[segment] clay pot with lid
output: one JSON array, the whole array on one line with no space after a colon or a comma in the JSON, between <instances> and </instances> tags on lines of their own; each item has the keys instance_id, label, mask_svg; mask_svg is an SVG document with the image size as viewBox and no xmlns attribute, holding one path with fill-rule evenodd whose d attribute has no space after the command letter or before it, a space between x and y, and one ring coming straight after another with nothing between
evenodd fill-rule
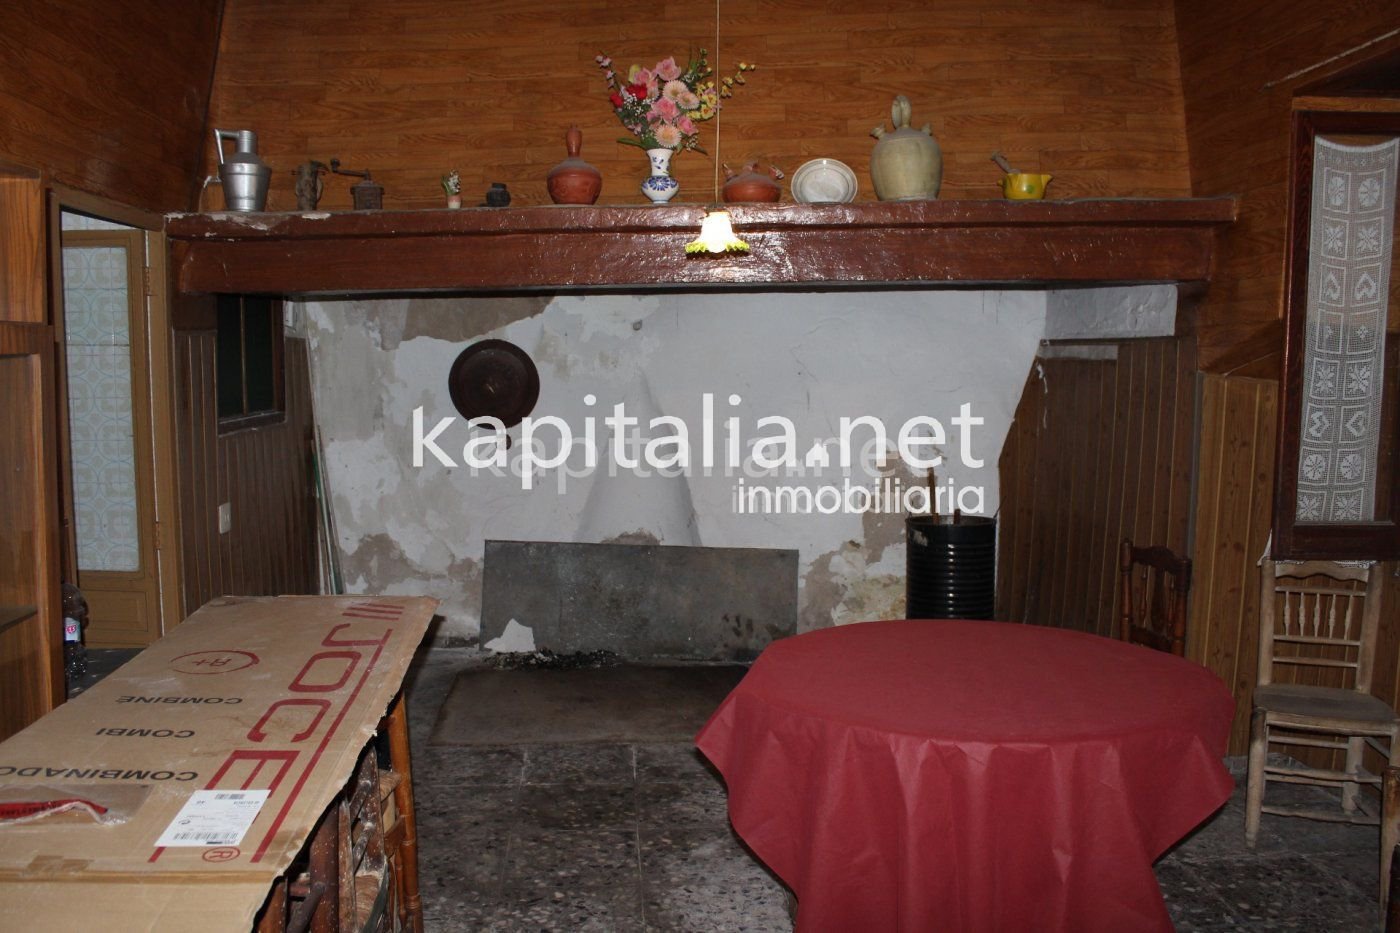
<instances>
[{"instance_id":1,"label":"clay pot with lid","mask_svg":"<svg viewBox=\"0 0 1400 933\"><path fill-rule=\"evenodd\" d=\"M736 173L726 163L724 167L728 180L722 188L722 198L726 203L745 202L778 202L781 196L781 187L778 183L785 175L775 166L770 166L767 174L759 172L759 163L755 161L744 165L742 172Z\"/></svg>"},{"instance_id":2,"label":"clay pot with lid","mask_svg":"<svg viewBox=\"0 0 1400 933\"><path fill-rule=\"evenodd\" d=\"M547 188L553 202L557 204L593 204L598 199L602 184L601 174L597 168L586 162L580 156L582 137L581 131L577 125L570 127L565 136L567 158L553 167L547 175Z\"/></svg>"}]
</instances>

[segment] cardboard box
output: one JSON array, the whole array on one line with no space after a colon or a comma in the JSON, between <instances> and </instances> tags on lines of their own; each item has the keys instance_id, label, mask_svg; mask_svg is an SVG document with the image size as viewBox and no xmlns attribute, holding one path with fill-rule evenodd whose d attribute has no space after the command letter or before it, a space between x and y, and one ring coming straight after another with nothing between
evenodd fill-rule
<instances>
[{"instance_id":1,"label":"cardboard box","mask_svg":"<svg viewBox=\"0 0 1400 933\"><path fill-rule=\"evenodd\" d=\"M212 601L169 634L94 687L0 745L0 813L25 819L0 823L0 929L247 931L276 878L286 870L345 781L396 693L438 603L433 599L397 597L282 597ZM184 806L204 789L257 814L236 845L227 843L238 828L202 823ZM245 799L255 790L269 791L259 810ZM167 829L184 840L181 844L156 845ZM58 802L57 812L41 815L46 802Z\"/></svg>"}]
</instances>

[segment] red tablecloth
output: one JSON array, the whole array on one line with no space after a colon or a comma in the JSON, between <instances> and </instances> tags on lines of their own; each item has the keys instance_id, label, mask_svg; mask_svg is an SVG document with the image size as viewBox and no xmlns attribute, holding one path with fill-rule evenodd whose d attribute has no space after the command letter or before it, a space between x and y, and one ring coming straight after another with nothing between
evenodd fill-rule
<instances>
[{"instance_id":1,"label":"red tablecloth","mask_svg":"<svg viewBox=\"0 0 1400 933\"><path fill-rule=\"evenodd\" d=\"M817 631L771 644L699 733L696 745L722 772L728 786L730 818L738 834L799 896L798 931L812 931L1151 931L1171 928L1151 863L1229 798L1234 785L1222 762L1235 703L1221 681L1199 665L1140 647L1077 632L1003 623L940 620L874 622Z\"/></svg>"}]
</instances>

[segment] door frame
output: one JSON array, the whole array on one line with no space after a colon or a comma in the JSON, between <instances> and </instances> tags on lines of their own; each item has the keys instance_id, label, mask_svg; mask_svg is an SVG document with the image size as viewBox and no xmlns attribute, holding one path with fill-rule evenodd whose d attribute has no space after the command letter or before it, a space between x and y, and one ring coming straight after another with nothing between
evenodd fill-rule
<instances>
[{"instance_id":1,"label":"door frame","mask_svg":"<svg viewBox=\"0 0 1400 933\"><path fill-rule=\"evenodd\" d=\"M154 530L155 571L158 591L158 636L166 633L184 619L182 562L175 464L173 336L170 320L167 250L163 216L58 184L50 184L48 202L50 320L55 336L56 421L58 426L59 458L60 563L65 574L76 580L76 528L72 520L73 500L68 428L64 323L61 213L67 209L142 230L145 256L140 281L131 283L145 293L140 323L145 331L148 361L148 396L139 401L150 426L152 477L155 515Z\"/></svg>"}]
</instances>

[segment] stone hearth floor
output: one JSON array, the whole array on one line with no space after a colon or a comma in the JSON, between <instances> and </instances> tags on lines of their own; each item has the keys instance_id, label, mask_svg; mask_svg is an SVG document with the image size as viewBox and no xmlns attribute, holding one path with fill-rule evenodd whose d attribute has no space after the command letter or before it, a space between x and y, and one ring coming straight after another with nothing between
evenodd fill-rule
<instances>
[{"instance_id":1,"label":"stone hearth floor","mask_svg":"<svg viewBox=\"0 0 1400 933\"><path fill-rule=\"evenodd\" d=\"M544 931L693 931L704 933L791 931L782 886L741 844L728 827L724 784L688 744L447 747L427 744L438 711L458 671L481 662L478 653L456 648L421 654L410 673L410 714L420 846L420 885L429 933ZM1244 847L1242 776L1239 790L1220 812L1158 862L1155 869L1178 931L1378 931L1377 913L1378 835L1374 828L1265 816L1257 849ZM1322 794L1316 788L1297 788L1297 794Z\"/></svg>"}]
</instances>

